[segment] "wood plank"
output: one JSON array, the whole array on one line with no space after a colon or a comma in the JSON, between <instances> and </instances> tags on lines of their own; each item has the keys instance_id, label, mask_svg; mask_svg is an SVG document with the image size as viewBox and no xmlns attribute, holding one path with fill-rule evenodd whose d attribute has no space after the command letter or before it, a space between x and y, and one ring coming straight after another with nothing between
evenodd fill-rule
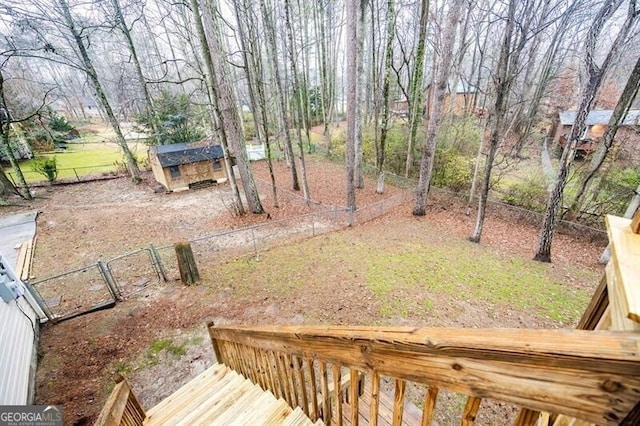
<instances>
[{"instance_id":1,"label":"wood plank","mask_svg":"<svg viewBox=\"0 0 640 426\"><path fill-rule=\"evenodd\" d=\"M209 388L214 386L219 387L238 375L223 364L215 364L203 372L153 407L147 413L147 418L151 419L167 410L172 404L179 404L183 401L192 399L200 393L200 389L204 387Z\"/></svg>"},{"instance_id":2,"label":"wood plank","mask_svg":"<svg viewBox=\"0 0 640 426\"><path fill-rule=\"evenodd\" d=\"M95 424L101 426L114 426L119 425L124 411L130 390L128 384L123 380L115 385L114 389L109 396Z\"/></svg>"},{"instance_id":3,"label":"wood plank","mask_svg":"<svg viewBox=\"0 0 640 426\"><path fill-rule=\"evenodd\" d=\"M630 228L632 233L636 234L640 234L640 210L637 210L631 221Z\"/></svg>"},{"instance_id":4,"label":"wood plank","mask_svg":"<svg viewBox=\"0 0 640 426\"><path fill-rule=\"evenodd\" d=\"M290 407L295 407L294 400L291 394L291 389L289 385L289 381L288 377L289 375L288 370L286 367L284 355L280 354L276 351L278 374L278 379L281 385L284 394L284 398Z\"/></svg>"},{"instance_id":5,"label":"wood plank","mask_svg":"<svg viewBox=\"0 0 640 426\"><path fill-rule=\"evenodd\" d=\"M401 332L397 329L371 328L286 326L278 327L218 327L213 331L217 337L276 350L286 350L370 373L374 365L380 374L431 385L474 396L482 396L539 410L560 412L596 423L613 424L626 416L635 404L640 388L640 336L628 333L598 332L574 330L478 329L426 329L406 328Z\"/></svg>"},{"instance_id":6,"label":"wood plank","mask_svg":"<svg viewBox=\"0 0 640 426\"><path fill-rule=\"evenodd\" d=\"M335 412L335 416L334 418L335 422L338 426L342 425L343 418L342 409L342 397L341 374L341 366L335 363L332 367L332 374L334 389L335 396L334 400Z\"/></svg>"},{"instance_id":7,"label":"wood plank","mask_svg":"<svg viewBox=\"0 0 640 426\"><path fill-rule=\"evenodd\" d=\"M437 397L439 391L437 387L429 386L425 395L423 410L423 413L421 421L421 426L428 426L432 424L434 413L435 415L435 408Z\"/></svg>"},{"instance_id":8,"label":"wood plank","mask_svg":"<svg viewBox=\"0 0 640 426\"><path fill-rule=\"evenodd\" d=\"M608 308L609 302L607 288L607 278L604 273L597 288L592 297L590 302L582 316L576 328L583 330L595 330L596 326L602 317L604 312Z\"/></svg>"},{"instance_id":9,"label":"wood plank","mask_svg":"<svg viewBox=\"0 0 640 426\"><path fill-rule=\"evenodd\" d=\"M306 382L304 375L303 363L301 357L294 356L292 359L294 363L295 370L297 378L299 393L299 405L303 410L308 417L309 415L309 407Z\"/></svg>"},{"instance_id":10,"label":"wood plank","mask_svg":"<svg viewBox=\"0 0 640 426\"><path fill-rule=\"evenodd\" d=\"M610 308L611 323L610 330L640 332L640 323L634 321L629 318L629 311L628 305L625 299L625 294L621 284L620 277L616 269L614 262L609 261L605 269L607 274L608 286L607 285Z\"/></svg>"},{"instance_id":11,"label":"wood plank","mask_svg":"<svg viewBox=\"0 0 640 426\"><path fill-rule=\"evenodd\" d=\"M279 399L277 403L277 409L270 414L264 417L264 424L269 425L278 425L282 424L285 420L293 411L291 407L283 400Z\"/></svg>"},{"instance_id":12,"label":"wood plank","mask_svg":"<svg viewBox=\"0 0 640 426\"><path fill-rule=\"evenodd\" d=\"M254 398L243 405L236 407L233 415L228 421L227 426L243 426L251 424L259 424L261 419L276 405L277 401L270 392L263 391ZM257 419L252 422L253 418Z\"/></svg>"},{"instance_id":13,"label":"wood plank","mask_svg":"<svg viewBox=\"0 0 640 426\"><path fill-rule=\"evenodd\" d=\"M238 395L233 399L227 399L227 401L231 401L231 403L225 407L220 407L221 409L214 412L210 412L201 416L196 420L189 423L182 423L186 426L195 424L208 425L215 425L226 426L235 418L244 415L254 408L252 404L259 396L264 394L264 391L257 386L253 385L250 381L251 385L248 389Z\"/></svg>"},{"instance_id":14,"label":"wood plank","mask_svg":"<svg viewBox=\"0 0 640 426\"><path fill-rule=\"evenodd\" d=\"M461 426L473 426L482 400L481 398L473 397L468 397L467 402L463 411L461 423Z\"/></svg>"},{"instance_id":15,"label":"wood plank","mask_svg":"<svg viewBox=\"0 0 640 426\"><path fill-rule=\"evenodd\" d=\"M284 358L286 371L287 381L288 386L291 390L291 396L292 400L290 405L293 408L300 405L294 376L294 368L291 354L284 353Z\"/></svg>"},{"instance_id":16,"label":"wood plank","mask_svg":"<svg viewBox=\"0 0 640 426\"><path fill-rule=\"evenodd\" d=\"M228 381L221 384L219 388L202 391L195 397L187 402L173 404L161 412L156 416L147 418L149 425L162 425L167 424L180 425L188 425L203 417L205 414L215 410L223 410L234 402L236 398L251 387L251 382L239 375L231 376Z\"/></svg>"},{"instance_id":17,"label":"wood plank","mask_svg":"<svg viewBox=\"0 0 640 426\"><path fill-rule=\"evenodd\" d=\"M18 255L17 261L15 267L15 272L17 276L21 278L24 270L26 267L27 252L28 246L28 242L24 242L20 244L20 249Z\"/></svg>"},{"instance_id":18,"label":"wood plank","mask_svg":"<svg viewBox=\"0 0 640 426\"><path fill-rule=\"evenodd\" d=\"M330 403L329 384L327 372L326 363L320 360L319 365L319 369L321 389L321 417L328 426L331 422L331 410Z\"/></svg>"},{"instance_id":19,"label":"wood plank","mask_svg":"<svg viewBox=\"0 0 640 426\"><path fill-rule=\"evenodd\" d=\"M636 323L640 324L640 280L638 280L638 265L640 265L640 235L633 232L630 226L631 220L623 218L607 215L606 220L607 228L612 254L609 264L613 265L618 283L617 284L616 295L624 312L625 316ZM609 297L611 300L612 295L610 287L609 292Z\"/></svg>"},{"instance_id":20,"label":"wood plank","mask_svg":"<svg viewBox=\"0 0 640 426\"><path fill-rule=\"evenodd\" d=\"M380 389L380 377L378 373L374 371L371 375L371 388L369 393L370 397L370 401L369 426L377 426L378 422L379 403Z\"/></svg>"},{"instance_id":21,"label":"wood plank","mask_svg":"<svg viewBox=\"0 0 640 426\"><path fill-rule=\"evenodd\" d=\"M318 397L317 381L315 373L314 364L314 360L311 358L306 358L306 363L307 373L309 377L309 381L310 393L311 400L309 404L310 406L310 419L315 422L318 418Z\"/></svg>"},{"instance_id":22,"label":"wood plank","mask_svg":"<svg viewBox=\"0 0 640 426\"><path fill-rule=\"evenodd\" d=\"M359 397L359 382L360 380L358 371L354 369L350 369L349 401L350 403L351 417L350 422L352 426L358 426L359 422L359 411L358 407Z\"/></svg>"},{"instance_id":23,"label":"wood plank","mask_svg":"<svg viewBox=\"0 0 640 426\"><path fill-rule=\"evenodd\" d=\"M404 398L406 387L406 383L404 380L396 379L395 382L394 403L393 414L393 426L401 426L402 424L404 408Z\"/></svg>"}]
</instances>

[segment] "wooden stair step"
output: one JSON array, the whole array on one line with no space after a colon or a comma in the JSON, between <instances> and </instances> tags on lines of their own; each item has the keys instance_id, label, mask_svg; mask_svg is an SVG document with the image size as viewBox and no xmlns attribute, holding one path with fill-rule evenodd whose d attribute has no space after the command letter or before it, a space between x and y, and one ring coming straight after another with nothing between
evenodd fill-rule
<instances>
[{"instance_id":1,"label":"wooden stair step","mask_svg":"<svg viewBox=\"0 0 640 426\"><path fill-rule=\"evenodd\" d=\"M278 399L270 391L265 391L260 387L223 364L215 364L179 389L148 411L144 422L144 426L167 425L222 425L226 426L261 425L289 425L294 426L314 424L299 407L294 410L282 399ZM322 421L314 423L321 425Z\"/></svg>"},{"instance_id":2,"label":"wooden stair step","mask_svg":"<svg viewBox=\"0 0 640 426\"><path fill-rule=\"evenodd\" d=\"M222 412L210 413L212 415L204 416L199 420L197 424L209 424L213 425L226 426L234 420L235 418L245 416L253 408L255 400L265 392L263 390L249 382L251 386L240 394L230 399L231 403Z\"/></svg>"},{"instance_id":3,"label":"wooden stair step","mask_svg":"<svg viewBox=\"0 0 640 426\"><path fill-rule=\"evenodd\" d=\"M203 389L219 388L223 386L238 375L223 364L215 364L179 389L152 408L147 411L147 416L145 420L145 424L162 424L163 420L169 418L176 409L197 407L208 395L202 392Z\"/></svg>"},{"instance_id":4,"label":"wooden stair step","mask_svg":"<svg viewBox=\"0 0 640 426\"><path fill-rule=\"evenodd\" d=\"M282 424L284 426L313 426L314 424L304 412L300 407L296 407L296 409L291 412L287 417Z\"/></svg>"},{"instance_id":5,"label":"wooden stair step","mask_svg":"<svg viewBox=\"0 0 640 426\"><path fill-rule=\"evenodd\" d=\"M209 424L216 418L224 413L244 394L248 392L252 389L252 384L241 375L237 375L232 381L222 388L213 391L209 391L209 397L192 412L183 411L183 416L175 424L180 425Z\"/></svg>"}]
</instances>

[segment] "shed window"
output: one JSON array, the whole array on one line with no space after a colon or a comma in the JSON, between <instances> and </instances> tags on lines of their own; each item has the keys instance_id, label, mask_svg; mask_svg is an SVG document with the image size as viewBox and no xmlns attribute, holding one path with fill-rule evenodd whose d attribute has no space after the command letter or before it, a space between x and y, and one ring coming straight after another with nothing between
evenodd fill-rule
<instances>
[{"instance_id":1,"label":"shed window","mask_svg":"<svg viewBox=\"0 0 640 426\"><path fill-rule=\"evenodd\" d=\"M169 169L171 177L175 179L181 176L179 166L170 166Z\"/></svg>"},{"instance_id":2,"label":"shed window","mask_svg":"<svg viewBox=\"0 0 640 426\"><path fill-rule=\"evenodd\" d=\"M217 159L213 161L213 168L214 170L218 170L222 168L221 163L219 159Z\"/></svg>"}]
</instances>

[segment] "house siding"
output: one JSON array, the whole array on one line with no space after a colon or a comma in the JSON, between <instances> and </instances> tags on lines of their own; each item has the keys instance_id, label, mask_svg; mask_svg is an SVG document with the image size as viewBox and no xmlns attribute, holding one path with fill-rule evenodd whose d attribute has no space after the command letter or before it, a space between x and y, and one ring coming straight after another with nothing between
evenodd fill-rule
<instances>
[{"instance_id":1,"label":"house siding","mask_svg":"<svg viewBox=\"0 0 640 426\"><path fill-rule=\"evenodd\" d=\"M23 405L32 403L30 395L31 369L35 348L36 338L32 324L38 327L38 318L35 311L22 296L16 301L6 303L0 299L0 375L0 405ZM31 321L31 323L19 309L17 303Z\"/></svg>"}]
</instances>

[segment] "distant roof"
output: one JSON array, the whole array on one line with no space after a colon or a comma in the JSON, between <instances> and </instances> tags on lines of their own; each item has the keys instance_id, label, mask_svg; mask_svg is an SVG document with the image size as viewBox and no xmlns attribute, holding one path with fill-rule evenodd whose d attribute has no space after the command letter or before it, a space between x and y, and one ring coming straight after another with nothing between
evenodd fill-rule
<instances>
[{"instance_id":1,"label":"distant roof","mask_svg":"<svg viewBox=\"0 0 640 426\"><path fill-rule=\"evenodd\" d=\"M177 144L151 146L150 151L156 155L162 167L169 167L179 165L219 159L224 157L221 145L191 145L183 143Z\"/></svg>"},{"instance_id":2,"label":"distant roof","mask_svg":"<svg viewBox=\"0 0 640 426\"><path fill-rule=\"evenodd\" d=\"M604 125L608 124L614 110L593 110L587 115L586 125L592 126L593 125ZM629 110L622 124L629 126L640 125L640 110ZM578 111L563 111L559 113L561 125L566 126L573 125Z\"/></svg>"},{"instance_id":3,"label":"distant roof","mask_svg":"<svg viewBox=\"0 0 640 426\"><path fill-rule=\"evenodd\" d=\"M455 89L454 93L458 94L471 93L477 93L477 88L473 85L467 82L460 80L456 82L453 80L449 80L447 86L448 93L452 93L452 88L455 82ZM429 88L432 84L430 83L425 87Z\"/></svg>"}]
</instances>

